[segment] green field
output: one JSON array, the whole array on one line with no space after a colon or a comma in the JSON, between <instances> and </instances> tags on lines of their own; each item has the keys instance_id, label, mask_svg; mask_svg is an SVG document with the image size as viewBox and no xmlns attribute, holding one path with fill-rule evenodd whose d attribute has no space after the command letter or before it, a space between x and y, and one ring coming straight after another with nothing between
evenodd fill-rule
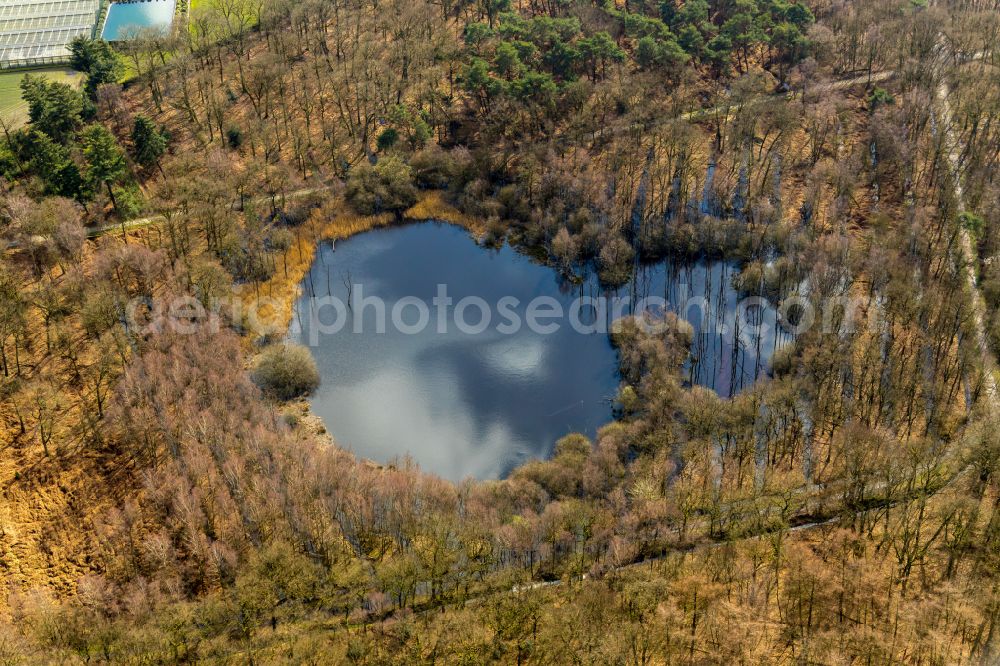
<instances>
[{"instance_id":1,"label":"green field","mask_svg":"<svg viewBox=\"0 0 1000 666\"><path fill-rule=\"evenodd\" d=\"M80 74L67 68L56 67L28 70L19 70L0 73L0 117L6 120L12 120L17 126L27 121L27 105L21 98L20 83L25 74L43 75L50 79L65 82L78 83L83 79Z\"/></svg>"}]
</instances>

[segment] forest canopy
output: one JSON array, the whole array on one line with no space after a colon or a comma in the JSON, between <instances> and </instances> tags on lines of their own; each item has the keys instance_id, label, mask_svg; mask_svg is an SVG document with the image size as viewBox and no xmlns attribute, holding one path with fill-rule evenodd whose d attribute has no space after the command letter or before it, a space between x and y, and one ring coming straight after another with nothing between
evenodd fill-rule
<instances>
[{"instance_id":1,"label":"forest canopy","mask_svg":"<svg viewBox=\"0 0 1000 666\"><path fill-rule=\"evenodd\" d=\"M998 9L993 2L706 0L647 2L392 0L207 0L179 9L174 31L112 44L80 37L70 48L79 87L32 72L19 77L27 121L3 118L0 151L0 475L5 485L0 520L0 659L14 663L188 663L202 661L401 663L995 663L1000 656L1000 490L996 354L1000 347ZM788 307L808 305L825 317L775 354L767 377L729 399L689 382L694 328L675 317L652 333L633 319L616 323L619 382L609 423L592 437L572 433L552 443L552 457L525 463L503 480L453 483L422 471L404 457L390 465L364 461L335 445L303 400L320 382L310 351L280 341L319 241L428 218L462 225L485 247L506 243L555 269L570 286L592 271L606 290L629 282L648 262L725 260L737 267L732 289ZM182 329L157 325L157 303L182 301ZM266 303L269 326L228 303Z\"/></svg>"}]
</instances>

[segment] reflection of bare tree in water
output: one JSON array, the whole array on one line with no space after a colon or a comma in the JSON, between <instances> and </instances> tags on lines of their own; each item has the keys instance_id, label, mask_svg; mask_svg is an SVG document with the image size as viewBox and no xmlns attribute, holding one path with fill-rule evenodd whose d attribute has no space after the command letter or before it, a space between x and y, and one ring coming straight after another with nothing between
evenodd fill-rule
<instances>
[{"instance_id":1,"label":"reflection of bare tree in water","mask_svg":"<svg viewBox=\"0 0 1000 666\"><path fill-rule=\"evenodd\" d=\"M731 337L729 359L729 374L728 378L730 391L733 392L740 390L742 382L741 381L742 376L737 376L742 367L745 351L742 345L743 333L742 326L743 320L738 313L733 319L733 334ZM720 336L720 347L726 343L725 336Z\"/></svg>"},{"instance_id":2,"label":"reflection of bare tree in water","mask_svg":"<svg viewBox=\"0 0 1000 666\"><path fill-rule=\"evenodd\" d=\"M346 272L342 272L341 277L346 290L346 302L349 309L353 310L353 301L352 297L353 293L353 281L350 270Z\"/></svg>"},{"instance_id":3,"label":"reflection of bare tree in water","mask_svg":"<svg viewBox=\"0 0 1000 666\"><path fill-rule=\"evenodd\" d=\"M781 342L790 336L777 327L777 312L765 301L752 301L748 304L741 304L741 298L731 283L738 268L723 261L710 264L664 265L663 294L671 310L691 324L694 332L687 372L689 383L708 386L724 397L745 390L767 372L768 360ZM642 280L649 280L651 276L643 276Z\"/></svg>"},{"instance_id":4,"label":"reflection of bare tree in water","mask_svg":"<svg viewBox=\"0 0 1000 666\"><path fill-rule=\"evenodd\" d=\"M656 263L635 262L632 267L632 279L621 287L611 288L602 285L594 272L584 270L579 281L556 276L559 294L586 300L575 314L579 323L587 327L603 325L610 332L617 317L639 314L638 309L641 304L654 319L671 312L692 325L692 341L685 373L689 382L710 388L723 397L728 397L749 387L768 371L770 358L781 343L794 336L778 324L777 311L766 301L744 304L732 280L740 270L735 264L719 261L675 263L670 260ZM315 280L322 280L325 271L326 295L341 294L350 310L354 283L351 273L320 251L320 257L306 277L304 289L310 302L317 297ZM336 270L343 286L335 284L331 270ZM301 321L307 307L316 308L311 304L296 313ZM649 299L663 299L663 306L649 303Z\"/></svg>"}]
</instances>

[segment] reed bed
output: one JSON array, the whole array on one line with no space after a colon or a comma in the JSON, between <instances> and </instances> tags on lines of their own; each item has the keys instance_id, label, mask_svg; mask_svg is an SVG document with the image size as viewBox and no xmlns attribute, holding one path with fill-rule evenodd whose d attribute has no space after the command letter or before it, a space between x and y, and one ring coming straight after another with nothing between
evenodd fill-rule
<instances>
[{"instance_id":1,"label":"reed bed","mask_svg":"<svg viewBox=\"0 0 1000 666\"><path fill-rule=\"evenodd\" d=\"M312 266L319 243L330 240L340 240L361 233L400 222L416 222L430 220L438 220L461 226L477 233L482 232L482 225L447 202L440 191L422 193L421 199L400 218L388 213L371 216L358 215L352 212L342 198L335 199L313 212L307 221L293 230L294 240L282 259L278 261L277 269L269 280L259 285L242 285L236 288L239 297L256 299L256 318L251 327L256 335L281 336L286 332L291 322L295 303L301 292L301 284Z\"/></svg>"}]
</instances>

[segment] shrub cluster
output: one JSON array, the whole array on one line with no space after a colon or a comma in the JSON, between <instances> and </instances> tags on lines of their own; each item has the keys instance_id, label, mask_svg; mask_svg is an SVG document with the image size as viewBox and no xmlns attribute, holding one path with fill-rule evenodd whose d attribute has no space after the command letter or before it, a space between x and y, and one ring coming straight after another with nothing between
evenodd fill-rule
<instances>
[{"instance_id":1,"label":"shrub cluster","mask_svg":"<svg viewBox=\"0 0 1000 666\"><path fill-rule=\"evenodd\" d=\"M282 344L269 347L264 351L253 374L254 381L266 394L281 400L288 400L312 393L320 386L320 376L314 360L308 349L302 346L290 344Z\"/></svg>"}]
</instances>

